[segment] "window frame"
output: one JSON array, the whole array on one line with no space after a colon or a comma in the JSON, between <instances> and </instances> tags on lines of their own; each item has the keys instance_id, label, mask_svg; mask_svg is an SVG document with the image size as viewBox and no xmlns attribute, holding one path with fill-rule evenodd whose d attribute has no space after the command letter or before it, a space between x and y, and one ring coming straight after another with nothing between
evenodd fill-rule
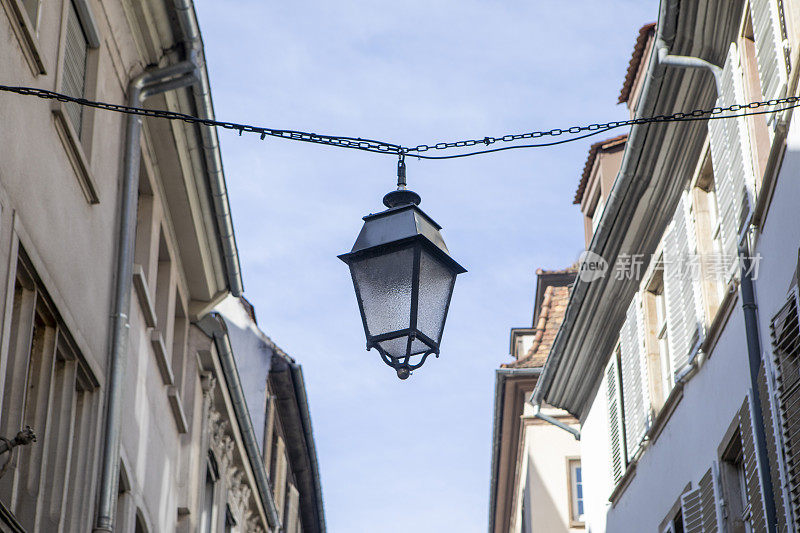
<instances>
[{"instance_id":1,"label":"window frame","mask_svg":"<svg viewBox=\"0 0 800 533\"><path fill-rule=\"evenodd\" d=\"M67 104L54 100L50 104L56 128L86 200L90 204L96 204L100 201L95 180L91 171L91 161L96 114L94 108L82 107L82 123L81 132L76 129L67 113ZM83 97L91 100L97 98L98 87L99 49L101 43L95 18L87 0L64 0L61 12L61 35L58 48L56 74L56 87L63 92L67 41L70 8L74 9L87 43L87 54L84 81Z\"/></svg>"},{"instance_id":2,"label":"window frame","mask_svg":"<svg viewBox=\"0 0 800 533\"><path fill-rule=\"evenodd\" d=\"M566 465L569 507L569 523L570 527L585 527L585 497L583 493L583 481L581 461L581 456L569 456L565 458ZM577 481L576 470L580 469L581 480ZM581 496L578 495L578 485L580 485ZM583 513L579 513L581 505L583 508Z\"/></svg>"}]
</instances>

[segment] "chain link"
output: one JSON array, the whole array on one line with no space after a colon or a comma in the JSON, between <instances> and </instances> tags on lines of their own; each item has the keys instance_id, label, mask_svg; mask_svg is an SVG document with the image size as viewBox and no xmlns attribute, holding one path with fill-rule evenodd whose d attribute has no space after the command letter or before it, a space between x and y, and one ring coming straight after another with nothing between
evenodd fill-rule
<instances>
[{"instance_id":1,"label":"chain link","mask_svg":"<svg viewBox=\"0 0 800 533\"><path fill-rule=\"evenodd\" d=\"M259 134L262 140L267 136L378 153L383 153L424 158L442 158L474 155L505 149L499 148L447 156L425 156L425 152L432 150L446 150L483 145L487 147L498 142L508 143L522 140L561 136L565 134L584 135L559 141L539 144L510 146L505 148L522 148L547 146L581 139L599 133L622 127L655 123L707 120L778 112L800 106L800 97L794 96L722 107L716 106L709 109L696 109L692 111L615 121L600 124L576 125L564 129L556 128L549 130L504 135L497 137L487 136L481 139L472 139L419 145L412 147L377 140L276 129L209 119L166 110L154 110L77 98L52 91L37 88L0 85L2 91L48 99L132 115L166 119L238 131L240 136L243 132ZM760 110L763 106L768 109L752 112L748 110ZM780 108L775 107L786 104ZM723 114L727 112L736 114Z\"/></svg>"}]
</instances>

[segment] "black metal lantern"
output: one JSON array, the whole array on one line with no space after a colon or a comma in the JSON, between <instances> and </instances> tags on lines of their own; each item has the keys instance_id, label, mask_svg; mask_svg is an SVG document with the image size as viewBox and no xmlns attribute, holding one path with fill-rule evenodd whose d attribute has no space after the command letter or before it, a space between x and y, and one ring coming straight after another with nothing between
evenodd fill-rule
<instances>
[{"instance_id":1,"label":"black metal lantern","mask_svg":"<svg viewBox=\"0 0 800 533\"><path fill-rule=\"evenodd\" d=\"M467 271L452 259L439 231L441 227L419 208L420 198L416 193L405 189L405 169L402 157L399 166L398 190L388 193L383 200L386 210L363 218L364 225L350 253L338 256L350 269L367 341L367 351L376 347L384 362L395 369L400 379L406 379L414 369L419 368L430 354L439 355L439 348L456 276Z\"/></svg>"}]
</instances>

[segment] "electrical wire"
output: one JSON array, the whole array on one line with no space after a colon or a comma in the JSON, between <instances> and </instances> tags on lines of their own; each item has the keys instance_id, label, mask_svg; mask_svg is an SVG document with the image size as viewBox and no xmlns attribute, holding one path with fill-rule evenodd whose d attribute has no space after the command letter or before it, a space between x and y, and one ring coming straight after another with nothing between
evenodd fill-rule
<instances>
[{"instance_id":1,"label":"electrical wire","mask_svg":"<svg viewBox=\"0 0 800 533\"><path fill-rule=\"evenodd\" d=\"M800 97L794 96L722 107L718 106L708 109L696 109L692 111L615 121L524 133L440 143L429 145L424 144L411 147L384 141L357 137L340 136L271 128L209 119L172 111L147 109L78 98L52 91L29 87L0 85L0 91L47 99L126 114L180 121L212 127L218 127L238 131L240 136L245 132L259 134L262 140L268 136L304 142L399 156L407 156L422 159L452 159L515 149L548 147L576 141L623 127L636 125L723 119L777 113L800 106ZM555 141L527 144L520 144L438 156L424 154L431 150L449 150L505 142L561 136L567 134L574 136Z\"/></svg>"}]
</instances>

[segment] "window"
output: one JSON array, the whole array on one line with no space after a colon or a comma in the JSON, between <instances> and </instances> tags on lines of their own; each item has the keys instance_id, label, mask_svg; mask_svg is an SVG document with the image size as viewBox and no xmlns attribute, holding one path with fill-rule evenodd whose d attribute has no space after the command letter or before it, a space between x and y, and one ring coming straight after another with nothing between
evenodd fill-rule
<instances>
[{"instance_id":1,"label":"window","mask_svg":"<svg viewBox=\"0 0 800 533\"><path fill-rule=\"evenodd\" d=\"M93 502L88 493L92 483L91 475L94 456L94 432L99 414L97 408L97 382L80 354L23 250L20 247L14 287L11 294L10 335L3 355L6 359L6 372L3 383L0 417L0 436L13 435L26 426L31 426L37 434L37 443L15 449L16 459L0 482L0 498L15 515L25 529L57 530L60 524L68 520L76 524L76 529L89 529L88 519Z\"/></svg>"},{"instance_id":2,"label":"window","mask_svg":"<svg viewBox=\"0 0 800 533\"><path fill-rule=\"evenodd\" d=\"M745 469L741 435L738 429L730 442L728 448L723 455L722 472L725 491L725 500L727 504L727 524L729 533L751 533L751 507L748 499Z\"/></svg>"},{"instance_id":3,"label":"window","mask_svg":"<svg viewBox=\"0 0 800 533\"><path fill-rule=\"evenodd\" d=\"M592 225L592 233L594 233L599 225L599 223L602 218L605 206L604 200L601 195L599 184L598 185L593 210L591 217Z\"/></svg>"},{"instance_id":4,"label":"window","mask_svg":"<svg viewBox=\"0 0 800 533\"><path fill-rule=\"evenodd\" d=\"M66 40L64 53L62 87L62 91L69 96L80 98L85 97L85 86L89 45L87 37L74 3L70 0L68 8L66 27ZM65 109L74 129L80 138L82 132L84 111L83 107L75 103L65 103Z\"/></svg>"},{"instance_id":5,"label":"window","mask_svg":"<svg viewBox=\"0 0 800 533\"><path fill-rule=\"evenodd\" d=\"M738 264L737 258L723 255L722 231L721 222L717 208L715 177L710 153L706 152L703 158L695 185L692 189L692 214L697 242L697 251L700 257L701 281L705 316L713 320L728 289L727 285Z\"/></svg>"},{"instance_id":6,"label":"window","mask_svg":"<svg viewBox=\"0 0 800 533\"><path fill-rule=\"evenodd\" d=\"M570 508L570 526L584 523L584 502L582 478L581 462L579 458L568 458L568 464L569 486Z\"/></svg>"},{"instance_id":7,"label":"window","mask_svg":"<svg viewBox=\"0 0 800 533\"><path fill-rule=\"evenodd\" d=\"M39 14L40 0L22 0L22 4L29 21L33 27L31 28L34 32L38 27L38 18Z\"/></svg>"},{"instance_id":8,"label":"window","mask_svg":"<svg viewBox=\"0 0 800 533\"><path fill-rule=\"evenodd\" d=\"M208 458L208 463L206 469L206 477L204 487L202 507L200 518L200 526L199 531L203 533L215 533L214 523L216 522L215 503L215 496L216 482L218 478L218 472L215 459L209 451Z\"/></svg>"},{"instance_id":9,"label":"window","mask_svg":"<svg viewBox=\"0 0 800 533\"><path fill-rule=\"evenodd\" d=\"M669 356L666 305L664 292L663 269L657 268L648 282L643 299L644 310L646 319L646 346L651 395L651 405L655 411L659 411L669 395L673 385L673 372ZM657 263L663 263L663 256L659 256Z\"/></svg>"},{"instance_id":10,"label":"window","mask_svg":"<svg viewBox=\"0 0 800 533\"><path fill-rule=\"evenodd\" d=\"M748 12L740 41L740 52L742 56L742 68L744 79L744 90L747 102L764 100L758 69L758 63L755 39L751 18ZM765 170L769 153L771 140L767 123L767 115L751 115L746 118L750 139L751 159L754 169L755 178L759 182Z\"/></svg>"}]
</instances>

